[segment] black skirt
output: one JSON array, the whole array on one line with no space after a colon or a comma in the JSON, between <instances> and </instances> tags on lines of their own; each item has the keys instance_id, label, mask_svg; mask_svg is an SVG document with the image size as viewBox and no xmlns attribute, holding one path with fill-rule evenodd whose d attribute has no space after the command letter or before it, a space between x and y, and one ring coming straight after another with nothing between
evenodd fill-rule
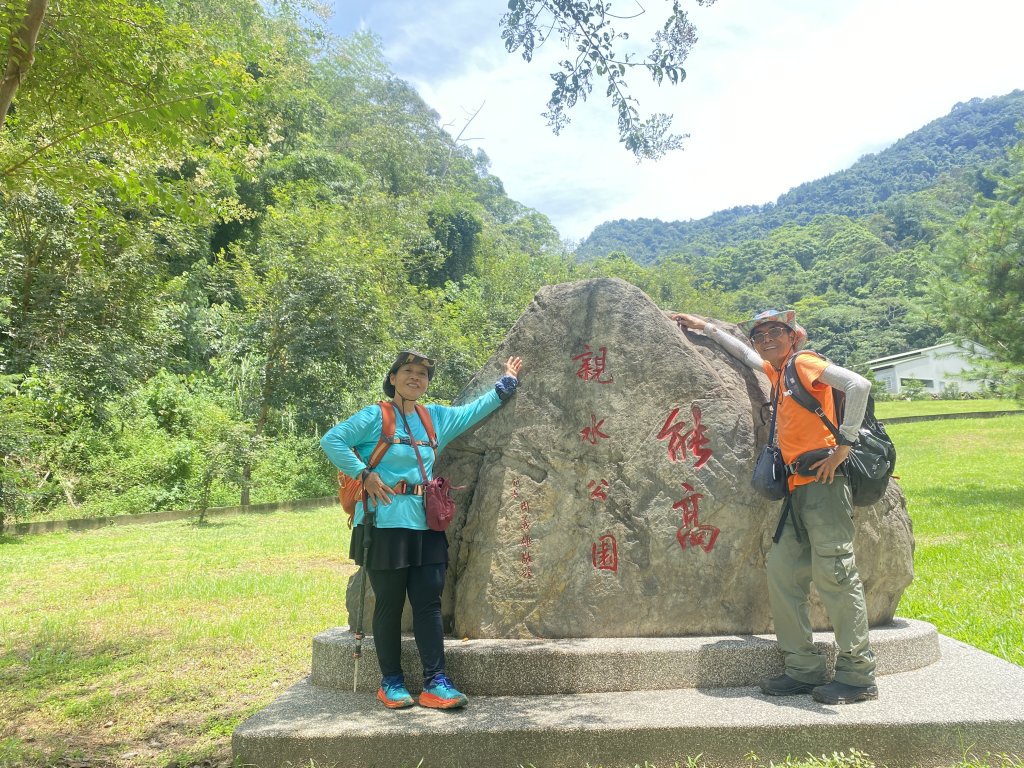
<instances>
[{"instance_id":1,"label":"black skirt","mask_svg":"<svg viewBox=\"0 0 1024 768\"><path fill-rule=\"evenodd\" d=\"M393 570L413 566L448 563L448 542L445 532L430 530L416 530L404 528L380 528L374 527L372 531L368 568L372 570ZM364 525L358 525L353 530L350 548L350 556L358 565L363 566L363 541Z\"/></svg>"}]
</instances>

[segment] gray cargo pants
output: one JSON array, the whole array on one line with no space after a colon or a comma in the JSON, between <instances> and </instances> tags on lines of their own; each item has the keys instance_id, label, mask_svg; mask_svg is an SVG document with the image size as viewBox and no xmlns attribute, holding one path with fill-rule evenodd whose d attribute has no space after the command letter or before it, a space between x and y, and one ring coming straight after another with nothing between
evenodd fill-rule
<instances>
[{"instance_id":1,"label":"gray cargo pants","mask_svg":"<svg viewBox=\"0 0 1024 768\"><path fill-rule=\"evenodd\" d=\"M834 679L845 684L863 686L874 684L875 658L869 644L867 612L863 585L854 559L852 505L847 477L837 475L832 483L816 482L796 487L792 496L792 512L777 543L772 546L767 559L768 594L779 645L784 654L786 673L792 678L806 683L819 684L828 682L825 656L818 652L813 644L808 600L812 580L833 625L838 652Z\"/></svg>"}]
</instances>

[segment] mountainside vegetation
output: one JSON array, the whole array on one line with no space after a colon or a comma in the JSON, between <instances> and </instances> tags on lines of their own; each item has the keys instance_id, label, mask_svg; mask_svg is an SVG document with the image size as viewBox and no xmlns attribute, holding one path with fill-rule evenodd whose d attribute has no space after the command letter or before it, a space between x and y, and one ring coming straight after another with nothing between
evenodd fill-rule
<instances>
[{"instance_id":1,"label":"mountainside vegetation","mask_svg":"<svg viewBox=\"0 0 1024 768\"><path fill-rule=\"evenodd\" d=\"M333 38L306 2L246 0L34 0L0 15L8 73L0 105L0 521L104 516L328 495L336 490L334 473L316 443L329 426L381 397L381 378L398 350L417 347L442 361L429 395L447 402L468 384L542 285L612 275L638 285L662 307L735 320L767 305L796 306L823 351L849 364L931 342L947 331L985 326L996 339L1020 329L992 317L1018 301L1021 153L1003 155L1023 94L960 106L963 127L929 126L948 145L944 156L915 138L900 153L929 160L881 193L868 182L882 168L911 166L883 152L852 181L828 182L851 190L844 208L830 210L813 184L768 209L718 215L728 228L695 223L691 234L663 247L652 233L645 254L629 246L573 254L546 216L509 198L486 157L452 138L417 92L391 72L375 36ZM942 292L931 278L940 248L958 290Z\"/></svg>"},{"instance_id":2,"label":"mountainside vegetation","mask_svg":"<svg viewBox=\"0 0 1024 768\"><path fill-rule=\"evenodd\" d=\"M952 333L987 345L1002 361L989 372L1010 390L1020 393L1019 364L1024 361L1020 307L1024 292L1021 254L1024 91L1018 90L1004 96L958 104L950 112L879 153L862 158L849 169L797 187L771 204L730 209L696 221L672 222L644 219L602 223L576 250L577 258L629 258L647 266L689 267L702 291L723 291L731 303L730 319L739 320L768 307L792 307L811 332L811 344L838 362L866 371L867 360L934 344Z\"/></svg>"},{"instance_id":3,"label":"mountainside vegetation","mask_svg":"<svg viewBox=\"0 0 1024 768\"><path fill-rule=\"evenodd\" d=\"M758 206L742 206L720 211L698 220L665 222L655 219L618 220L601 224L576 248L579 257L592 258L621 250L642 264L680 253L699 254L764 236L775 228L789 224L807 224L817 215L833 214L854 218L882 213L892 220L897 241L911 237L918 239L927 234L919 228L922 205L933 202L932 211L957 216L965 214L976 192L991 194L994 183L984 177L987 167L1004 165L1006 151L1023 138L1019 125L1024 119L1024 89L1003 96L957 104L950 113L903 138L881 152L865 156L848 169L800 185L779 197L776 202ZM917 193L932 191L922 199Z\"/></svg>"},{"instance_id":4,"label":"mountainside vegetation","mask_svg":"<svg viewBox=\"0 0 1024 768\"><path fill-rule=\"evenodd\" d=\"M58 4L33 1L23 19L14 8L0 16L0 35L17 79L0 138L0 521L138 513L326 495L337 488L316 441L335 422L381 397L382 375L402 347L425 349L443 361L430 395L443 401L454 397L485 361L541 285L593 276L619 274L670 304L697 303L712 312L715 296L699 297L686 269L653 269L615 258L577 265L546 216L509 198L483 156L452 139L413 88L392 74L373 35L333 39L305 3L246 0L67 0ZM38 33L30 56L22 39L30 24Z\"/></svg>"}]
</instances>

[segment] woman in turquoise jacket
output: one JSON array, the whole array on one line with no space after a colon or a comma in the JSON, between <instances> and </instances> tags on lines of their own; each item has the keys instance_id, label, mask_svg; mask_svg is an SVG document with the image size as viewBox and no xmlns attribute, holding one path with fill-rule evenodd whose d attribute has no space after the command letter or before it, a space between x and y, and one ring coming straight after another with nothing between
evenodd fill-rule
<instances>
[{"instance_id":1,"label":"woman in turquoise jacket","mask_svg":"<svg viewBox=\"0 0 1024 768\"><path fill-rule=\"evenodd\" d=\"M361 410L326 433L319 443L334 465L351 477L361 478L372 513L373 537L367 564L363 562L363 534L366 516L362 501L357 502L350 555L366 572L377 599L372 622L374 643L383 676L377 697L390 710L412 706L414 701L406 688L401 663L401 616L407 594L412 608L414 635L423 666L424 681L419 703L426 707L447 709L464 706L468 700L445 675L441 601L448 559L448 542L444 532L428 529L422 495L423 478L411 441L415 440L429 480L435 457L450 441L489 415L516 392L522 360L511 356L505 364L505 375L485 394L465 405L454 407L430 404L426 407L436 435L437 449L431 450L426 429L416 410L416 401L424 395L435 372L435 361L415 351L403 351L397 356L383 382L383 389L396 409L395 439L402 441L392 445L372 472L360 457L369 457L380 437L382 426L381 408L375 404Z\"/></svg>"}]
</instances>

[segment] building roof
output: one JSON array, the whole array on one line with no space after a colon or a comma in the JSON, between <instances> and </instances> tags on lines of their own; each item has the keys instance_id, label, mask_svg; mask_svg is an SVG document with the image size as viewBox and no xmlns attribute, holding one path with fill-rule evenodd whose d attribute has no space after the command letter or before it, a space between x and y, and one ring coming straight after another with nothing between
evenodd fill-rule
<instances>
[{"instance_id":1,"label":"building roof","mask_svg":"<svg viewBox=\"0 0 1024 768\"><path fill-rule=\"evenodd\" d=\"M992 356L991 352L981 345L970 341L959 342L955 341L949 341L940 344L866 361L868 366L873 367L884 365L891 365L906 360L917 359L937 350L950 347L981 356Z\"/></svg>"}]
</instances>

